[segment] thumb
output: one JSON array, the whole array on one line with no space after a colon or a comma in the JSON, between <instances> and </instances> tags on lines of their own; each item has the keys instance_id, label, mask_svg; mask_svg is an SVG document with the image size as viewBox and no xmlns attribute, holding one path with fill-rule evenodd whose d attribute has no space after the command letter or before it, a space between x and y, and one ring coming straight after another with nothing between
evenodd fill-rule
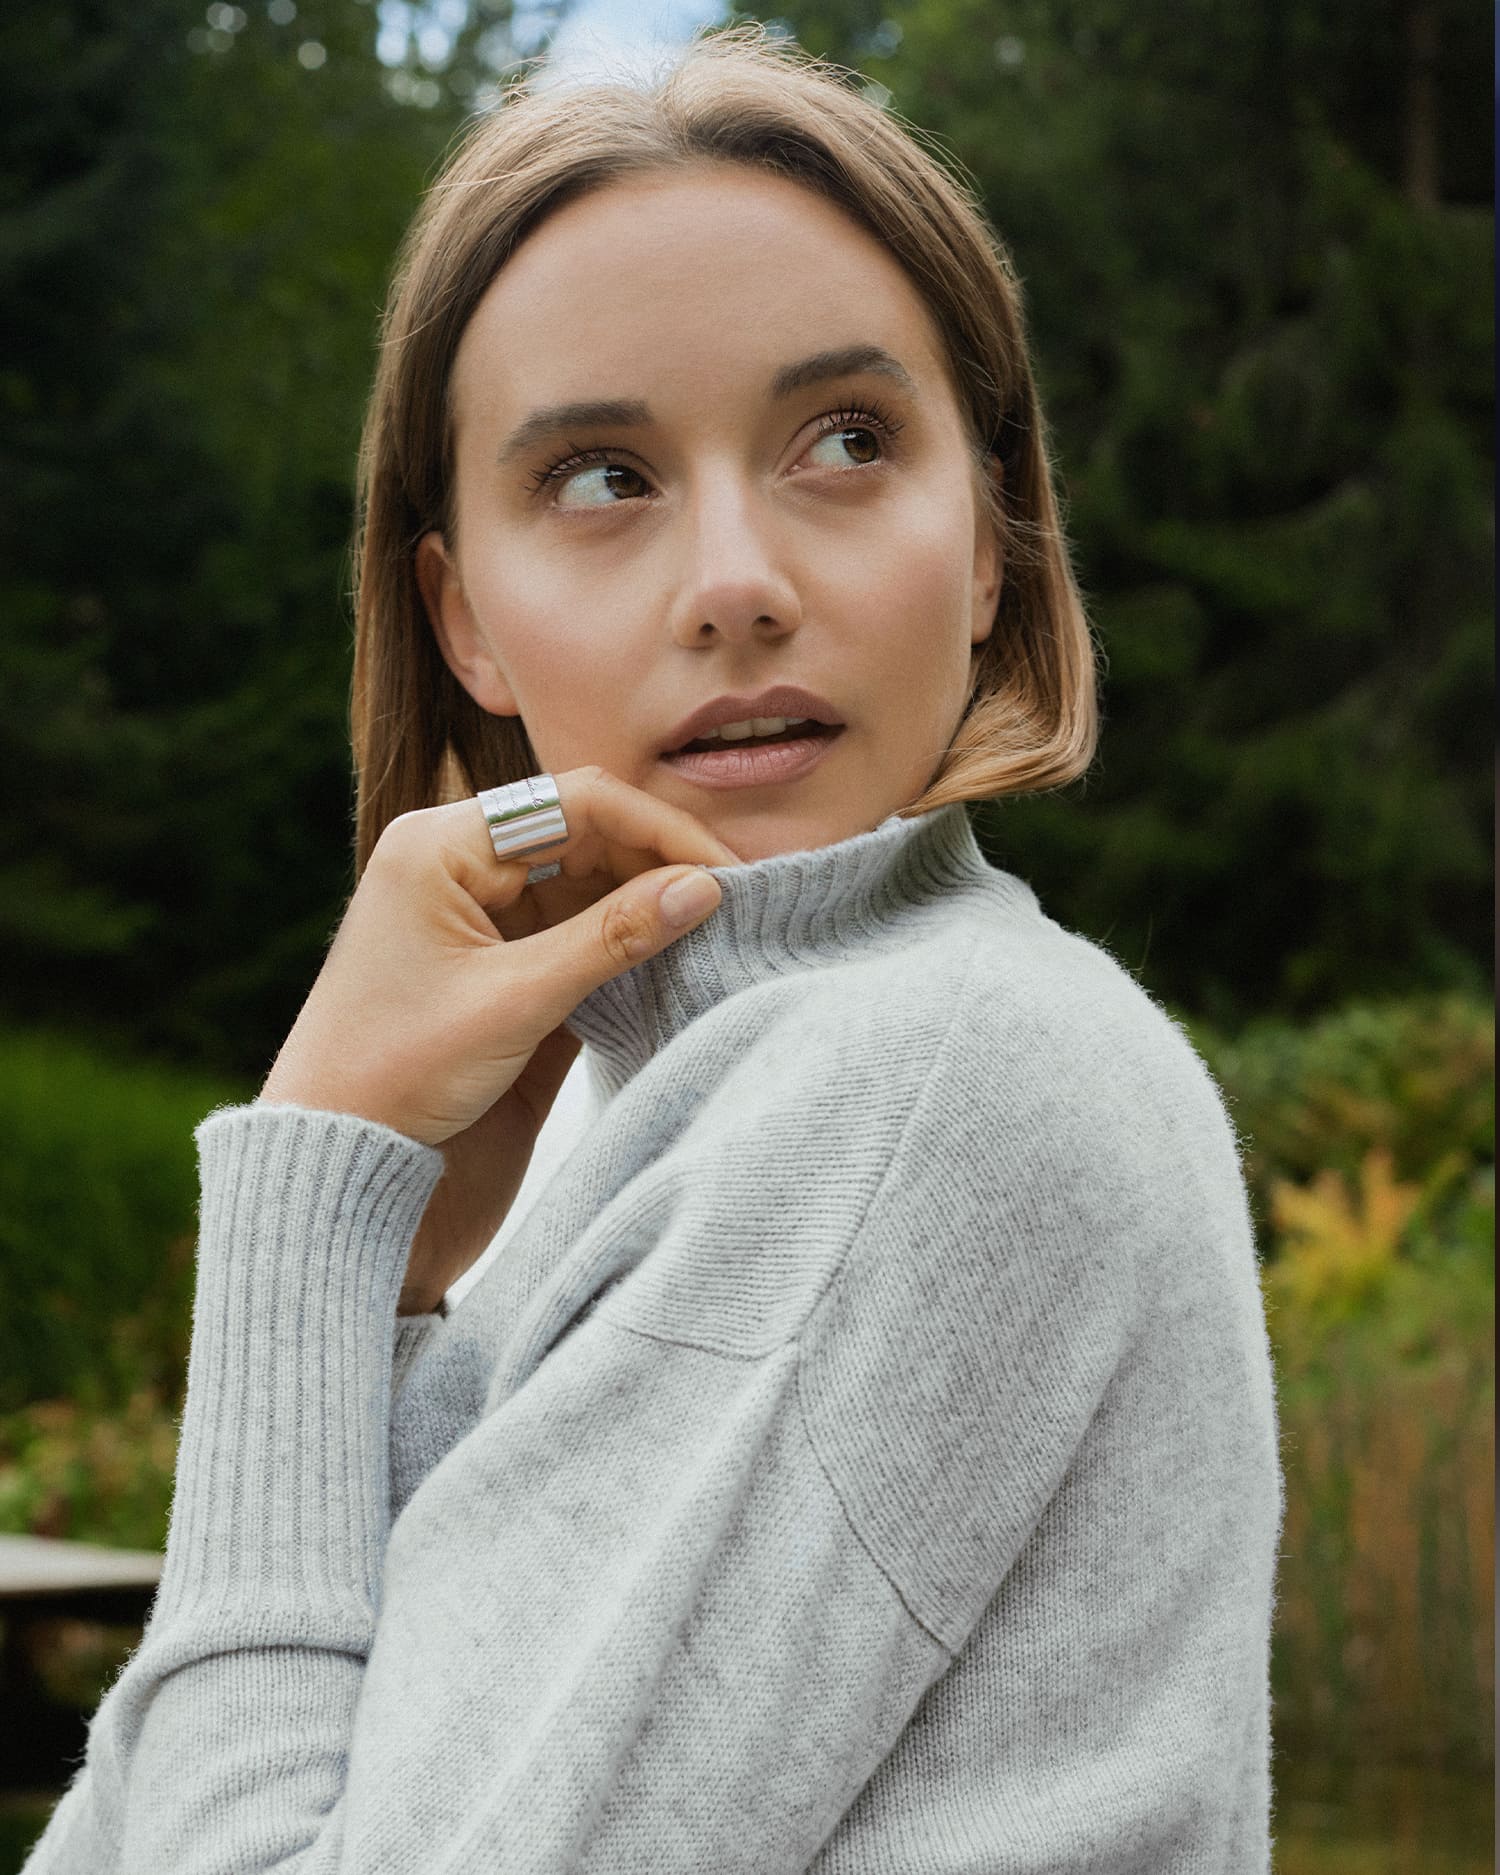
<instances>
[{"instance_id":1,"label":"thumb","mask_svg":"<svg viewBox=\"0 0 1500 1875\"><path fill-rule=\"evenodd\" d=\"M658 952L710 915L722 900L721 886L705 868L676 866L640 874L574 916L529 937L505 945L503 954L513 963L526 952L528 1013L544 1030L563 1024L589 992Z\"/></svg>"}]
</instances>

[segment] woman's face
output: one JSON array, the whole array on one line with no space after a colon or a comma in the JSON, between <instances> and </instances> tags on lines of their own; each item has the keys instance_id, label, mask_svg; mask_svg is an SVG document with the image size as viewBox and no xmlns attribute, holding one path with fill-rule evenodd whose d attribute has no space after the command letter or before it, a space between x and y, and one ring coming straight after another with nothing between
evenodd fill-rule
<instances>
[{"instance_id":1,"label":"woman's face","mask_svg":"<svg viewBox=\"0 0 1500 1875\"><path fill-rule=\"evenodd\" d=\"M925 790L961 720L977 649L991 630L999 587L999 556L974 492L970 454L932 319L896 260L836 207L795 183L745 167L713 164L615 183L553 212L502 267L467 325L453 368L456 482L454 538L429 533L418 546L416 571L445 660L485 710L521 718L544 771L592 764L696 815L745 860L831 843L871 828ZM721 716L763 725L757 736L675 756L701 707L729 699ZM754 750L773 718L821 717L784 749ZM796 686L807 699L766 697L778 686Z\"/></svg>"}]
</instances>

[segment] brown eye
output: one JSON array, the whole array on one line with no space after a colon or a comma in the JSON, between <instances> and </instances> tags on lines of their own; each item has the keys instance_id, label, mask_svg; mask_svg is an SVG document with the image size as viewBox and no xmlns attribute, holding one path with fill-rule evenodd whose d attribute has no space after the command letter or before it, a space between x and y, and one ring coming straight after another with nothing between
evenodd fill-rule
<instances>
[{"instance_id":1,"label":"brown eye","mask_svg":"<svg viewBox=\"0 0 1500 1875\"><path fill-rule=\"evenodd\" d=\"M643 477L627 465L614 461L576 470L562 477L557 500L557 506L586 507L600 507L615 504L617 498L629 498L640 494L644 486ZM564 501L562 496L570 490L583 492L579 501ZM591 498L601 494L604 500Z\"/></svg>"},{"instance_id":2,"label":"brown eye","mask_svg":"<svg viewBox=\"0 0 1500 1875\"><path fill-rule=\"evenodd\" d=\"M867 429L861 424L846 424L842 429L830 429L814 443L814 460L824 469L847 469L851 464L862 469L879 460L879 439L873 429ZM826 450L824 458L817 458L817 450Z\"/></svg>"}]
</instances>

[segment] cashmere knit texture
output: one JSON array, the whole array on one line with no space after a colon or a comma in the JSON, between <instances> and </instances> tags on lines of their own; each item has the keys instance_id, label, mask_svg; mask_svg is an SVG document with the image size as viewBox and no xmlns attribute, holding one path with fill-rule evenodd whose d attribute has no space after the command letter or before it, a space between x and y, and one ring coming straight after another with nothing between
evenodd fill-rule
<instances>
[{"instance_id":1,"label":"cashmere knit texture","mask_svg":"<svg viewBox=\"0 0 1500 1875\"><path fill-rule=\"evenodd\" d=\"M483 1278L446 1316L394 1317L410 1242L444 1163L439 1152L357 1116L258 1104L218 1109L197 1128L203 1198L188 1387L164 1576L142 1642L98 1707L85 1761L26 1866L29 1875L470 1875L1127 1875L1264 1875L1270 1864L1269 1645L1283 1493L1271 1359L1237 1142L1217 1088L1182 1032L1107 953L1048 919L1023 881L988 865L959 804L817 848L715 870L725 896L707 922L587 997L572 1019L604 1106Z\"/></svg>"}]
</instances>

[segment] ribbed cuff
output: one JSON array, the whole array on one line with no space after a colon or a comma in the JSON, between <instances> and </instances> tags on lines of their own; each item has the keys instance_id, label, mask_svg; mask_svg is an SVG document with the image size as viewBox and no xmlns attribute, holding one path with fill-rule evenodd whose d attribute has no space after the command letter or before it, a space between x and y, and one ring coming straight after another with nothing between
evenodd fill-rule
<instances>
[{"instance_id":1,"label":"ribbed cuff","mask_svg":"<svg viewBox=\"0 0 1500 1875\"><path fill-rule=\"evenodd\" d=\"M389 1420L397 1303L412 1240L444 1165L442 1153L378 1123L347 1115L274 1103L217 1109L196 1128L201 1188L198 1270L187 1390L167 1556L152 1625L204 1602L217 1609L369 1603L375 1596L389 1515Z\"/></svg>"}]
</instances>

